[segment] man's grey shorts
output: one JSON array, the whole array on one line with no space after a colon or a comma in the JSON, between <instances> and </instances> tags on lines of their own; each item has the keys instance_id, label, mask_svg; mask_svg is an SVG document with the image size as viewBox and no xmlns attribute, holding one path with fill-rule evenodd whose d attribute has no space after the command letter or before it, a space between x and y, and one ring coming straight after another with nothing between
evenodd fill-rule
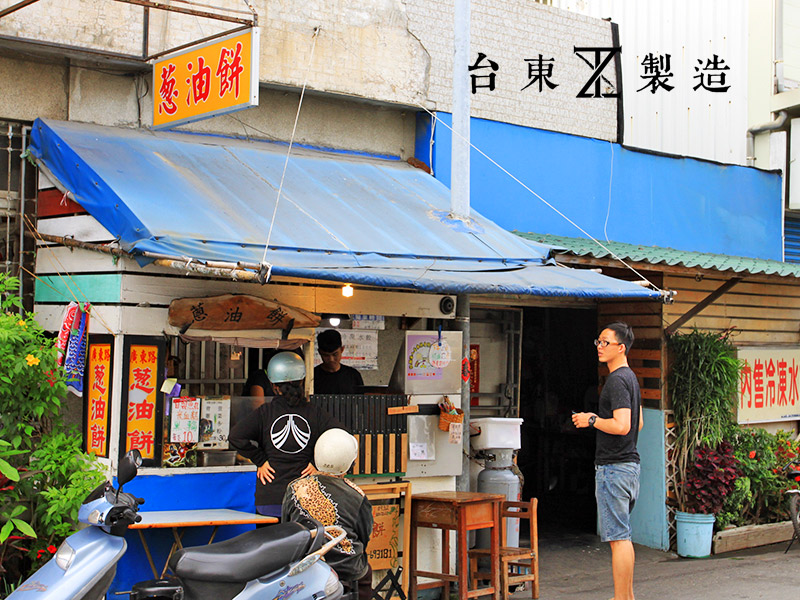
<instances>
[{"instance_id":1,"label":"man's grey shorts","mask_svg":"<svg viewBox=\"0 0 800 600\"><path fill-rule=\"evenodd\" d=\"M596 497L598 509L599 531L603 542L626 540L631 540L630 514L639 493L640 464L629 462L596 466Z\"/></svg>"}]
</instances>

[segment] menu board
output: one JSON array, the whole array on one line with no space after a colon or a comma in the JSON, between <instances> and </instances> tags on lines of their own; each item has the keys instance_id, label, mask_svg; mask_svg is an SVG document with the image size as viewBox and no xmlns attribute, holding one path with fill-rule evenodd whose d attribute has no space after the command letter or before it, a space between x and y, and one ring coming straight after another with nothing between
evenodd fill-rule
<instances>
[{"instance_id":1,"label":"menu board","mask_svg":"<svg viewBox=\"0 0 800 600\"><path fill-rule=\"evenodd\" d=\"M170 442L191 443L197 443L199 440L199 433L200 411L201 402L200 398L190 397L181 397L172 399L171 415L170 438Z\"/></svg>"},{"instance_id":2,"label":"menu board","mask_svg":"<svg viewBox=\"0 0 800 600\"><path fill-rule=\"evenodd\" d=\"M203 398L202 402L199 429L199 441L198 448L205 449L228 449L228 437L230 426L230 412L231 402L230 398Z\"/></svg>"}]
</instances>

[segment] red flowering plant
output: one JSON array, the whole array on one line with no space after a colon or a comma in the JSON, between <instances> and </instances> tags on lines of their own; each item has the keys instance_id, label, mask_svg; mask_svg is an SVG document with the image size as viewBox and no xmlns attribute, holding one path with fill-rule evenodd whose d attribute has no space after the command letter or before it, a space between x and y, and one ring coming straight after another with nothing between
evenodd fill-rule
<instances>
[{"instance_id":1,"label":"red flowering plant","mask_svg":"<svg viewBox=\"0 0 800 600\"><path fill-rule=\"evenodd\" d=\"M738 462L734 455L733 449L730 443L723 441L715 449L705 445L700 445L695 452L695 461L688 471L683 483L686 512L693 513L716 514L721 511L726 499L732 493L738 474Z\"/></svg>"},{"instance_id":2,"label":"red flowering plant","mask_svg":"<svg viewBox=\"0 0 800 600\"><path fill-rule=\"evenodd\" d=\"M772 434L761 428L744 428L733 424L726 432L726 439L730 440L739 463L740 476L735 483L733 493L726 499L724 507L717 520L720 526L734 525L738 526L778 522L788 519L784 494L787 489L800 487L799 483L788 481L781 467L800 458L800 442L794 441L792 434L782 431Z\"/></svg>"}]
</instances>

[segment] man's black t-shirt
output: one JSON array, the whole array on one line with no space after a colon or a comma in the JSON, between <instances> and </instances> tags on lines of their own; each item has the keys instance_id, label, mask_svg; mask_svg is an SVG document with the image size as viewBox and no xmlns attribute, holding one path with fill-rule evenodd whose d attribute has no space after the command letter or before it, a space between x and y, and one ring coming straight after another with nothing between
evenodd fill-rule
<instances>
[{"instance_id":1,"label":"man's black t-shirt","mask_svg":"<svg viewBox=\"0 0 800 600\"><path fill-rule=\"evenodd\" d=\"M287 485L300 476L303 470L309 463L313 463L314 447L319 436L328 429L341 426L336 420L331 418L326 411L315 405L305 402L298 406L291 406L284 397L279 396L262 405L242 421L238 422L229 434L229 444L259 468L266 460L275 471L274 481L265 485L256 481L255 505L281 505Z\"/></svg>"},{"instance_id":2,"label":"man's black t-shirt","mask_svg":"<svg viewBox=\"0 0 800 600\"><path fill-rule=\"evenodd\" d=\"M265 396L272 396L272 387L266 373L266 368L256 369L251 371L245 385L243 395L248 396L252 395L252 387L256 385L261 387Z\"/></svg>"},{"instance_id":3,"label":"man's black t-shirt","mask_svg":"<svg viewBox=\"0 0 800 600\"><path fill-rule=\"evenodd\" d=\"M314 394L354 394L359 393L360 386L363 386L363 380L358 370L346 365L341 365L338 371L332 373L323 369L321 364L314 368Z\"/></svg>"},{"instance_id":4,"label":"man's black t-shirt","mask_svg":"<svg viewBox=\"0 0 800 600\"><path fill-rule=\"evenodd\" d=\"M640 459L637 449L641 400L639 383L633 371L629 367L625 366L617 369L610 374L600 394L598 416L603 419L613 418L613 411L622 408L631 408L631 424L630 431L625 435L613 435L597 430L595 464L603 465L626 462L640 463Z\"/></svg>"}]
</instances>

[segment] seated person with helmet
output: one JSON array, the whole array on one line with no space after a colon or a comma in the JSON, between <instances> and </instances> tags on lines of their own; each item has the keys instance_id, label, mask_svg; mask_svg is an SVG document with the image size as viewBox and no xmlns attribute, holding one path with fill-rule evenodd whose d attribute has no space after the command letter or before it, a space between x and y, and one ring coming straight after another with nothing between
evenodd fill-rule
<instances>
[{"instance_id":1,"label":"seated person with helmet","mask_svg":"<svg viewBox=\"0 0 800 600\"><path fill-rule=\"evenodd\" d=\"M295 480L288 485L283 501L282 521L294 521L306 518L314 519L326 526L340 526L346 531L346 538L326 554L325 560L335 570L345 587L357 585L359 600L368 600L371 596L372 570L367 561L366 548L371 536L373 527L372 507L364 492L356 485L343 477L358 456L358 443L354 437L342 429L334 428L324 432L317 441L314 451L314 461L318 471Z\"/></svg>"},{"instance_id":2,"label":"seated person with helmet","mask_svg":"<svg viewBox=\"0 0 800 600\"><path fill-rule=\"evenodd\" d=\"M281 512L281 504L287 484L295 478L317 471L312 463L315 444L321 433L340 424L318 406L309 403L304 389L305 363L299 355L287 351L276 354L268 363L267 374L275 397L261 406L235 425L229 435L229 445L258 466L255 496L256 513L279 518Z\"/></svg>"},{"instance_id":3,"label":"seated person with helmet","mask_svg":"<svg viewBox=\"0 0 800 600\"><path fill-rule=\"evenodd\" d=\"M314 394L352 394L359 393L359 388L364 385L362 377L358 370L350 366L341 364L344 348L341 335L336 329L329 329L318 334L317 343L319 354L323 362L314 368Z\"/></svg>"}]
</instances>

